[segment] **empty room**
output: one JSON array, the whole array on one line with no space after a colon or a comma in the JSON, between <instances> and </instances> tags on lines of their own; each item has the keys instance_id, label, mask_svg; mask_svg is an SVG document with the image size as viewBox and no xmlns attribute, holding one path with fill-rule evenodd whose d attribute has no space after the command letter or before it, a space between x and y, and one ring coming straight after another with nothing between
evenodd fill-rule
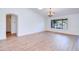
<instances>
[{"instance_id":1,"label":"empty room","mask_svg":"<svg viewBox=\"0 0 79 59\"><path fill-rule=\"evenodd\" d=\"M79 49L79 8L0 8L0 51L78 51Z\"/></svg>"}]
</instances>

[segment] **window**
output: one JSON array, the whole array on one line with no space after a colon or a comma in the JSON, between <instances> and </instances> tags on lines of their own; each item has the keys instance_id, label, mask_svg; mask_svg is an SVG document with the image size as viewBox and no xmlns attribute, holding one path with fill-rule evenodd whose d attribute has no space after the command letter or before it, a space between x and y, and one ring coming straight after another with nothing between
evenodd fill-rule
<instances>
[{"instance_id":1,"label":"window","mask_svg":"<svg viewBox=\"0 0 79 59\"><path fill-rule=\"evenodd\" d=\"M68 19L67 18L65 19L59 19L51 20L51 28L60 29L67 29L68 27Z\"/></svg>"}]
</instances>

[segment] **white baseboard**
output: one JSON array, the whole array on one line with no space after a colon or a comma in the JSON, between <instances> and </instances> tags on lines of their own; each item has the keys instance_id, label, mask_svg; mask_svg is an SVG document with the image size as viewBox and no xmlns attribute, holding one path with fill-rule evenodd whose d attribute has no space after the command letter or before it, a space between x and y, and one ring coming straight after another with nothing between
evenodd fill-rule
<instances>
[{"instance_id":1,"label":"white baseboard","mask_svg":"<svg viewBox=\"0 0 79 59\"><path fill-rule=\"evenodd\" d=\"M45 31L40 31L38 32L34 32L26 33L19 35L17 35L18 37L28 35L30 35L40 33Z\"/></svg>"},{"instance_id":2,"label":"white baseboard","mask_svg":"<svg viewBox=\"0 0 79 59\"><path fill-rule=\"evenodd\" d=\"M75 35L79 36L79 34L76 34L65 32L53 31L48 30L46 31L51 32L63 34L71 35Z\"/></svg>"}]
</instances>

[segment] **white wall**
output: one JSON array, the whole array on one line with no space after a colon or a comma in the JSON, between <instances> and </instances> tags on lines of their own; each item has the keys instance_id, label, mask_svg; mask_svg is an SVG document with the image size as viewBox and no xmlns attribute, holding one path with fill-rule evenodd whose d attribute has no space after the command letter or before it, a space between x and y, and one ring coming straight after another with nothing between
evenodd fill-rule
<instances>
[{"instance_id":1,"label":"white wall","mask_svg":"<svg viewBox=\"0 0 79 59\"><path fill-rule=\"evenodd\" d=\"M17 33L17 24L18 16L14 15L11 15L11 33Z\"/></svg>"},{"instance_id":2,"label":"white wall","mask_svg":"<svg viewBox=\"0 0 79 59\"><path fill-rule=\"evenodd\" d=\"M47 20L48 24L47 22L47 29L45 30L56 32L64 33L76 35L79 35L79 14L73 14L71 15L61 16L52 18ZM68 29L66 30L57 29L53 29L53 27L51 30L51 21L49 20L54 19L60 19L61 18L68 18Z\"/></svg>"},{"instance_id":3,"label":"white wall","mask_svg":"<svg viewBox=\"0 0 79 59\"><path fill-rule=\"evenodd\" d=\"M23 8L17 9L12 9L14 8L10 9L2 9L4 8L0 9L0 39L5 39L6 37L6 32L5 34L6 30L6 14L16 14L18 16L18 20L17 24L18 22L17 27L17 35L20 36L29 34L39 32L44 31L44 18L30 10L31 9L21 9Z\"/></svg>"}]
</instances>

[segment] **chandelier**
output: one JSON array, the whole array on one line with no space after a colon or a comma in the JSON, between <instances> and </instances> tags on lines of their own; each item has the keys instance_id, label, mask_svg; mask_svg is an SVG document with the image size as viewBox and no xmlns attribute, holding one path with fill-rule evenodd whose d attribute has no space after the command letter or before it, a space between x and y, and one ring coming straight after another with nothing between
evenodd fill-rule
<instances>
[{"instance_id":1,"label":"chandelier","mask_svg":"<svg viewBox=\"0 0 79 59\"><path fill-rule=\"evenodd\" d=\"M48 15L50 17L54 16L55 12L52 11L52 8L49 8Z\"/></svg>"}]
</instances>

